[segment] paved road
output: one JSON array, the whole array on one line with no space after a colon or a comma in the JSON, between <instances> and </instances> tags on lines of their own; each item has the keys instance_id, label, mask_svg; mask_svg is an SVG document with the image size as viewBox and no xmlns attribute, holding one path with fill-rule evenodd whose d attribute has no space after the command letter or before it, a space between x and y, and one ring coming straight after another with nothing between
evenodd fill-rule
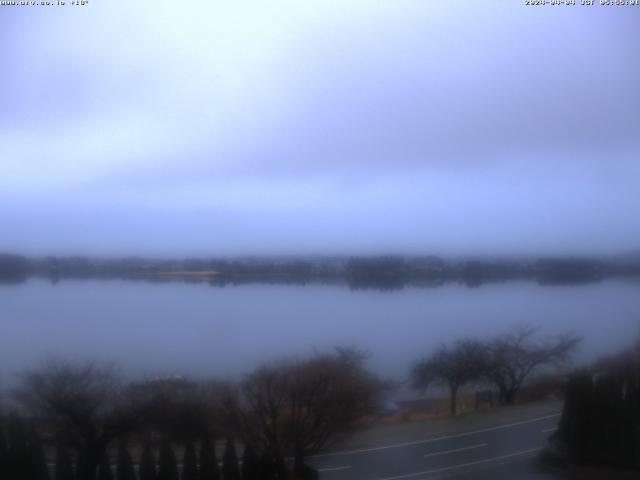
<instances>
[{"instance_id":1,"label":"paved road","mask_svg":"<svg viewBox=\"0 0 640 480\"><path fill-rule=\"evenodd\" d=\"M405 442L339 451L314 457L308 462L321 471L321 480L414 480L444 478L467 479L508 479L539 480L556 478L550 474L539 470L533 460L556 427L560 416L555 412L539 416L525 418L509 423L499 423L482 428L431 437L427 435L423 438Z\"/></svg>"}]
</instances>

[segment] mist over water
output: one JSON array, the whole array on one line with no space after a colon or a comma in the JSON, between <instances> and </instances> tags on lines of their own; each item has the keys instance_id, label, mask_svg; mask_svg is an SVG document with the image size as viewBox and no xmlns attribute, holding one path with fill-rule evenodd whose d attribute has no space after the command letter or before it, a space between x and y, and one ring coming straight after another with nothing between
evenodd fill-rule
<instances>
[{"instance_id":1,"label":"mist over water","mask_svg":"<svg viewBox=\"0 0 640 480\"><path fill-rule=\"evenodd\" d=\"M585 337L574 357L577 364L611 353L640 337L640 300L637 283L615 280L586 285L546 286L520 281L483 285L474 289L454 283L432 288L406 288L394 291L353 290L341 285L253 285L216 287L207 284L130 282L118 280L65 280L56 284L43 280L31 280L25 283L0 287L0 301L3 311L3 334L0 339L1 382L13 383L14 374L35 366L50 357L84 361L88 359L117 364L130 377L179 374L198 378L213 377L233 379L254 369L258 364L291 355L304 356L315 350L326 351L341 345L354 345L370 352L369 366L376 372L396 380L406 380L412 363L442 344L462 337L489 338L522 324L539 325L541 336L551 336L570 331Z\"/></svg>"}]
</instances>

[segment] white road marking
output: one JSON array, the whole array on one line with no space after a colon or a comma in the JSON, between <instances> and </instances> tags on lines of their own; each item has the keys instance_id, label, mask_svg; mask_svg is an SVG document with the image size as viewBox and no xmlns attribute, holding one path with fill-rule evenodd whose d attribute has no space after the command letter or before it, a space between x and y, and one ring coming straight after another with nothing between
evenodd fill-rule
<instances>
[{"instance_id":1,"label":"white road marking","mask_svg":"<svg viewBox=\"0 0 640 480\"><path fill-rule=\"evenodd\" d=\"M509 454L476 461L470 462L429 470L407 474L376 479L377 480L398 480L417 477L466 467L505 459L528 454L531 453L542 450L543 447L539 447Z\"/></svg>"},{"instance_id":2,"label":"white road marking","mask_svg":"<svg viewBox=\"0 0 640 480\"><path fill-rule=\"evenodd\" d=\"M368 448L341 451L314 455L308 458L317 458L333 456L340 456L361 453L371 452L417 445L451 439L460 438L468 436L507 428L532 423L543 420L560 416L562 413L557 413L526 420L483 429L457 434L443 436L421 440Z\"/></svg>"},{"instance_id":3,"label":"white road marking","mask_svg":"<svg viewBox=\"0 0 640 480\"><path fill-rule=\"evenodd\" d=\"M336 467L324 468L318 469L318 472L328 472L345 470L353 468L350 466L339 466L341 467Z\"/></svg>"},{"instance_id":4,"label":"white road marking","mask_svg":"<svg viewBox=\"0 0 640 480\"><path fill-rule=\"evenodd\" d=\"M481 444L455 449L437 452L425 454L424 457L429 457L442 455L459 452L488 446L487 442Z\"/></svg>"},{"instance_id":5,"label":"white road marking","mask_svg":"<svg viewBox=\"0 0 640 480\"><path fill-rule=\"evenodd\" d=\"M547 433L552 432L557 430L557 427L552 427L554 428L545 429L540 432L544 433Z\"/></svg>"}]
</instances>

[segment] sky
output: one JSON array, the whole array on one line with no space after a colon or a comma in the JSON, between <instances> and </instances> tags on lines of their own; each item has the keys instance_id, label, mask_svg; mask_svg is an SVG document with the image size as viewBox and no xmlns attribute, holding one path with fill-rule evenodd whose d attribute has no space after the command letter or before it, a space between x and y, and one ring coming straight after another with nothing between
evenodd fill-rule
<instances>
[{"instance_id":1,"label":"sky","mask_svg":"<svg viewBox=\"0 0 640 480\"><path fill-rule=\"evenodd\" d=\"M0 163L0 250L26 254L179 255L432 253L446 255L491 254L608 253L638 251L640 243L640 7L525 6L523 1L448 2L355 0L154 2L150 1L90 0L86 6L0 6Z\"/></svg>"}]
</instances>

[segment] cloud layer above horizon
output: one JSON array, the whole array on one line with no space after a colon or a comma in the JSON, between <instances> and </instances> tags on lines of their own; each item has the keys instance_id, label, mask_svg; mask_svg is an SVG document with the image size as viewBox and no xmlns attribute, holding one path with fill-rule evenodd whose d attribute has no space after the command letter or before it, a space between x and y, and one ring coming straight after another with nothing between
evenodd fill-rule
<instances>
[{"instance_id":1,"label":"cloud layer above horizon","mask_svg":"<svg viewBox=\"0 0 640 480\"><path fill-rule=\"evenodd\" d=\"M436 252L441 254L571 252L611 252L637 249L640 245L640 113L639 8L571 7L528 8L517 2L338 1L218 2L167 3L93 0L85 7L2 7L0 37L8 47L1 51L0 107L0 249L27 253L180 254Z\"/></svg>"}]
</instances>

